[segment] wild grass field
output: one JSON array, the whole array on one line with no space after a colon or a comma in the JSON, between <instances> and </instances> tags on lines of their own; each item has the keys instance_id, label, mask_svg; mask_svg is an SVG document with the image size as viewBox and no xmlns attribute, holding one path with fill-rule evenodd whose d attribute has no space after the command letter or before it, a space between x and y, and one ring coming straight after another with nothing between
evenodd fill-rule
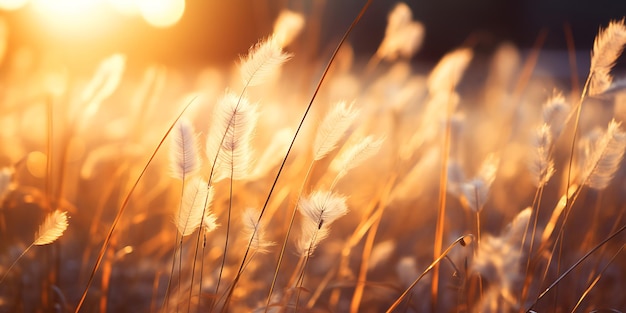
<instances>
[{"instance_id":1,"label":"wild grass field","mask_svg":"<svg viewBox=\"0 0 626 313\"><path fill-rule=\"evenodd\" d=\"M275 20L274 29L232 64L189 72L156 65L130 72L127 65L136 61L118 53L105 59L87 75L75 74L24 52L3 60L0 91L0 312L626 312L626 210L626 170L622 164L626 143L626 95L621 73L612 69L626 43L625 21L608 21L599 31L587 60L562 59L573 75L566 78L546 75L536 63L542 47L523 53L510 43L502 43L492 55L477 55L470 42L444 55L436 65L418 68L411 60L422 44L425 29L403 2L390 11L385 36L375 54L365 57L349 45L349 31L365 22L358 14L335 51L311 61L299 33L308 27L306 15L286 10ZM577 77L579 64L589 64L588 77Z\"/></svg>"}]
</instances>

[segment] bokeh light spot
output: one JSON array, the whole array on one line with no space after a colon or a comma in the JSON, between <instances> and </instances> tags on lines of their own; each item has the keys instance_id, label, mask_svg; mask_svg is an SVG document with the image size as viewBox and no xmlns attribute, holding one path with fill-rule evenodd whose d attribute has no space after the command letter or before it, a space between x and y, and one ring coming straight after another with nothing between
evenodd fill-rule
<instances>
[{"instance_id":1,"label":"bokeh light spot","mask_svg":"<svg viewBox=\"0 0 626 313\"><path fill-rule=\"evenodd\" d=\"M30 174L37 178L44 178L46 175L46 170L47 158L46 154L40 151L36 151L29 154L26 162L26 166Z\"/></svg>"}]
</instances>

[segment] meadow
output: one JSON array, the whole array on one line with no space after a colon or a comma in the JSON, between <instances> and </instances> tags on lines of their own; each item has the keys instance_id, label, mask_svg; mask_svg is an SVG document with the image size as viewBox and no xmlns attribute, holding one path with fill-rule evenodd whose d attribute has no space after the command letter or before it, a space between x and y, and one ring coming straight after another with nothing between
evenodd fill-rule
<instances>
[{"instance_id":1,"label":"meadow","mask_svg":"<svg viewBox=\"0 0 626 313\"><path fill-rule=\"evenodd\" d=\"M308 27L306 15L286 10L279 15L272 30L239 59L221 67L206 67L191 73L157 65L128 71L129 58L119 53L106 58L87 75L76 74L23 51L2 60L0 100L0 312L622 312L626 310L625 197L626 101L624 74L613 69L626 43L625 21L609 21L601 26L588 60L563 60L565 66L574 66L568 79L546 75L536 63L542 47L523 53L511 43L503 43L490 55L477 55L470 43L449 52L432 66L415 66L414 58L428 29L414 19L409 6L399 3L389 14L385 36L375 54L365 57L350 47L349 32L364 22L358 14L335 50L312 61L299 34ZM589 64L588 77L577 77L576 65Z\"/></svg>"}]
</instances>

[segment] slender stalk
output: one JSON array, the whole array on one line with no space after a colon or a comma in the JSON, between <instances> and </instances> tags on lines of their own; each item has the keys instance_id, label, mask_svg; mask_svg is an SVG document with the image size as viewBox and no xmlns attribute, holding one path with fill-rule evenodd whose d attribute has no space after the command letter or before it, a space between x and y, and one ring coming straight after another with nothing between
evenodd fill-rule
<instances>
[{"instance_id":1,"label":"slender stalk","mask_svg":"<svg viewBox=\"0 0 626 313\"><path fill-rule=\"evenodd\" d=\"M178 121L193 102L193 98L181 111L170 126L151 155L123 201L121 206L118 211L112 224L109 229L95 263L86 286L79 301L75 310L75 313L79 312L86 298L89 289L101 264L105 254L108 248L115 229L120 220L122 215L127 207L131 197L145 173L163 144L166 138L172 130Z\"/></svg>"},{"instance_id":2,"label":"slender stalk","mask_svg":"<svg viewBox=\"0 0 626 313\"><path fill-rule=\"evenodd\" d=\"M298 195L298 199L296 200L296 204L293 209L290 218L287 230L282 244L273 278L271 283L269 292L266 300L265 313L266 313L270 305L271 299L278 277L279 272L284 256L288 242L289 237L294 223L297 210L297 203L299 203L302 193L315 163L316 162L312 162L309 167L306 174Z\"/></svg>"},{"instance_id":3,"label":"slender stalk","mask_svg":"<svg viewBox=\"0 0 626 313\"><path fill-rule=\"evenodd\" d=\"M529 311L533 309L538 302L553 288L558 285L561 280L565 278L569 274L592 254L603 246L608 242L622 233L626 229L626 225L623 226L596 245L569 268L562 274L551 284L545 289L525 311Z\"/></svg>"},{"instance_id":4,"label":"slender stalk","mask_svg":"<svg viewBox=\"0 0 626 313\"><path fill-rule=\"evenodd\" d=\"M626 246L626 245L622 245L609 261L598 274L585 290L579 299L577 303L571 311L571 313L572 313L576 312L578 308L581 304L582 302L585 298L597 284L603 274L608 268L615 260L619 254L623 251Z\"/></svg>"},{"instance_id":5,"label":"slender stalk","mask_svg":"<svg viewBox=\"0 0 626 313\"><path fill-rule=\"evenodd\" d=\"M429 265L419 277L414 280L414 281L386 311L388 313L390 313L395 310L408 295L411 290L415 287L420 280L447 256L452 249L459 243L464 246L467 245L465 241L467 237L471 238L473 235L464 235L455 240L450 246Z\"/></svg>"},{"instance_id":6,"label":"slender stalk","mask_svg":"<svg viewBox=\"0 0 626 313\"><path fill-rule=\"evenodd\" d=\"M330 67L335 59L340 48L346 40L348 36L360 20L371 4L372 0L368 0L345 33L331 56L325 68L307 107L301 119L285 156L280 166L260 213L258 221L259 223L267 208L269 201L288 158L304 122L321 87L321 85L328 73ZM231 287L222 311L224 312L240 277L252 242L250 241L244 254L241 264ZM251 239L254 237L254 233Z\"/></svg>"},{"instance_id":7,"label":"slender stalk","mask_svg":"<svg viewBox=\"0 0 626 313\"><path fill-rule=\"evenodd\" d=\"M30 249L33 245L34 244L31 244L18 256L6 271L0 280L0 285L2 284L12 269L18 262Z\"/></svg>"},{"instance_id":8,"label":"slender stalk","mask_svg":"<svg viewBox=\"0 0 626 313\"><path fill-rule=\"evenodd\" d=\"M446 123L445 132L442 144L442 157L439 182L438 206L436 227L433 252L434 258L441 254L441 250L443 245L443 240L445 224L446 208L447 179L448 171L448 163L450 150L451 136L451 118L453 106L451 98L448 100L446 112ZM433 310L436 311L439 285L439 269L438 264L435 264L431 282L431 305Z\"/></svg>"},{"instance_id":9,"label":"slender stalk","mask_svg":"<svg viewBox=\"0 0 626 313\"><path fill-rule=\"evenodd\" d=\"M363 296L369 262L377 232L380 224L381 219L377 219L374 224L371 228L366 239L364 248L363 249L360 268L353 297L352 298L350 308L350 312L359 312L359 308L361 300Z\"/></svg>"}]
</instances>

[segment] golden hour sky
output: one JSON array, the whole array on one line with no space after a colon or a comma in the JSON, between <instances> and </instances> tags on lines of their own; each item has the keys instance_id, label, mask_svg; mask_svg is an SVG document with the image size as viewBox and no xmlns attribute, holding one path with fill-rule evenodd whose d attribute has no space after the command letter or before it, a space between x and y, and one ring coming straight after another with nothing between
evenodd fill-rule
<instances>
[{"instance_id":1,"label":"golden hour sky","mask_svg":"<svg viewBox=\"0 0 626 313\"><path fill-rule=\"evenodd\" d=\"M308 17L309 31L314 27L320 30L319 49L325 51L334 45L364 2L355 0L335 1L298 1L276 0L257 1L237 0L230 1L138 0L0 0L1 15L5 17L10 30L9 49L25 46L55 54L62 59L77 63L81 61L92 63L111 53L119 52L151 62L158 62L170 65L188 66L200 63L228 63L247 50L249 46L270 32L272 23L282 7L303 13ZM446 0L442 1L408 1L417 20L426 25L426 37L423 48L416 57L425 60L437 60L442 54L471 40L476 40L488 50L503 40L510 40L523 48L531 46L542 29L548 30L546 48L563 49L565 45L563 26L566 21L572 27L577 48L588 51L598 27L626 14L626 1L605 1L600 5L593 1L520 1L516 3L493 0ZM383 36L387 13L397 1L376 0L350 38L357 52L368 54L375 50ZM307 38L316 38L314 33L309 33Z\"/></svg>"}]
</instances>

